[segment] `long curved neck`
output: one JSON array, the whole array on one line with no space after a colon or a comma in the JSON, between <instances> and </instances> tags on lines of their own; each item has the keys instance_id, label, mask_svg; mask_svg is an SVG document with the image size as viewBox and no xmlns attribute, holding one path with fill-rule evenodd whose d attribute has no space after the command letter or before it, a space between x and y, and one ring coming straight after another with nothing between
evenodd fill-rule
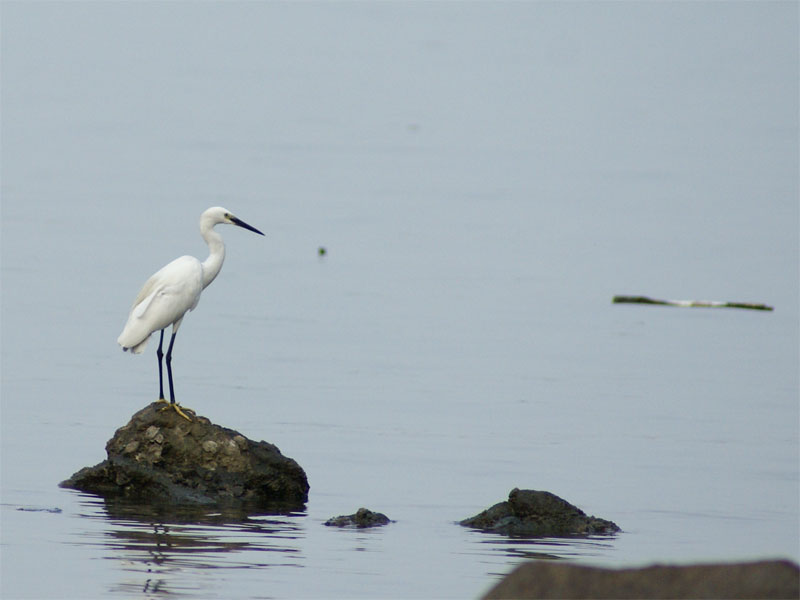
<instances>
[{"instance_id":1,"label":"long curved neck","mask_svg":"<svg viewBox=\"0 0 800 600\"><path fill-rule=\"evenodd\" d=\"M214 280L220 271L225 257L225 246L221 236L211 228L200 230L203 238L209 246L209 255L207 259L202 262L203 284L204 289Z\"/></svg>"}]
</instances>

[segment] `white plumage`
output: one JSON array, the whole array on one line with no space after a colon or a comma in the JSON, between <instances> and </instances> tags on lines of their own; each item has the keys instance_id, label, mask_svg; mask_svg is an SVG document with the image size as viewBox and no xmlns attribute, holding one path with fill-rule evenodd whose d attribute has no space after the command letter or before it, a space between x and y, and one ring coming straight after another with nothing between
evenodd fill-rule
<instances>
[{"instance_id":1,"label":"white plumage","mask_svg":"<svg viewBox=\"0 0 800 600\"><path fill-rule=\"evenodd\" d=\"M172 261L149 278L135 300L127 322L117 341L126 350L139 354L143 352L152 333L173 324L173 332L177 332L185 313L194 309L198 304L203 287L202 282L203 266L199 260L190 256L183 256Z\"/></svg>"},{"instance_id":2,"label":"white plumage","mask_svg":"<svg viewBox=\"0 0 800 600\"><path fill-rule=\"evenodd\" d=\"M172 324L172 335L166 357L171 399L171 405L175 403L172 379L171 354L176 334L186 313L197 306L201 293L216 277L224 263L225 247L222 238L213 228L218 224L233 224L262 235L263 233L242 221L222 207L212 207L202 213L200 220L201 235L209 247L209 257L202 262L192 256L183 256L174 260L152 275L145 283L136 298L125 325L117 341L126 350L138 355L143 352L152 333L162 331L158 350L160 399L164 401L161 357L164 329Z\"/></svg>"}]
</instances>

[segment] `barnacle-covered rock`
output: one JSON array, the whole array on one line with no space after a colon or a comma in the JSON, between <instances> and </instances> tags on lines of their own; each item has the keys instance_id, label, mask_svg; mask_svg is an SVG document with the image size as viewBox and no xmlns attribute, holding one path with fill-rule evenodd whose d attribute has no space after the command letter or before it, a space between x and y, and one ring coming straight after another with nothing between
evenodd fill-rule
<instances>
[{"instance_id":1,"label":"barnacle-covered rock","mask_svg":"<svg viewBox=\"0 0 800 600\"><path fill-rule=\"evenodd\" d=\"M173 410L163 410L164 404L152 403L132 416L130 422L118 429L106 445L107 459L98 465L81 469L60 486L97 494L110 499L127 499L138 502L161 502L174 505L215 505L240 508L293 510L302 507L307 500L309 487L305 473L295 461L282 455L277 447L264 441L254 442L236 431L222 427L201 416L195 416L189 422Z\"/></svg>"}]
</instances>

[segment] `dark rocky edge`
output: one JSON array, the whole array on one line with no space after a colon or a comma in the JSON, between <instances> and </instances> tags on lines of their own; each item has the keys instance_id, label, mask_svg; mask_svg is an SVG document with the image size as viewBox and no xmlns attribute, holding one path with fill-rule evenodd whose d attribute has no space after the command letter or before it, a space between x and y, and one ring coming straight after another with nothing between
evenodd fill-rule
<instances>
[{"instance_id":1,"label":"dark rocky edge","mask_svg":"<svg viewBox=\"0 0 800 600\"><path fill-rule=\"evenodd\" d=\"M106 445L107 459L95 466L82 469L61 483L61 487L74 489L99 495L107 499L174 506L232 507L246 512L264 510L286 511L301 509L308 498L309 485L304 471L295 461L282 455L277 447L264 441L254 442L236 431L222 427L201 416L193 416L191 423L161 403L152 403L132 416L128 424L118 429Z\"/></svg>"},{"instance_id":2,"label":"dark rocky edge","mask_svg":"<svg viewBox=\"0 0 800 600\"><path fill-rule=\"evenodd\" d=\"M464 526L505 535L527 537L560 537L611 534L621 530L614 522L592 516L588 516L578 508L550 492L530 490L520 490L516 488L510 492L508 501L498 503L477 515L459 522Z\"/></svg>"},{"instance_id":3,"label":"dark rocky edge","mask_svg":"<svg viewBox=\"0 0 800 600\"><path fill-rule=\"evenodd\" d=\"M388 524L392 521L385 515L381 513L371 511L365 508L361 508L354 514L334 517L323 523L327 526L364 528L376 527Z\"/></svg>"},{"instance_id":4,"label":"dark rocky edge","mask_svg":"<svg viewBox=\"0 0 800 600\"><path fill-rule=\"evenodd\" d=\"M628 599L685 598L728 599L758 598L763 599L797 599L800 595L800 571L797 564L789 561L764 561L760 562L677 566L654 566L632 569L608 569L538 561L531 561L520 565L498 583L484 596L484 600L515 599L528 600L549 598L572 599Z\"/></svg>"}]
</instances>

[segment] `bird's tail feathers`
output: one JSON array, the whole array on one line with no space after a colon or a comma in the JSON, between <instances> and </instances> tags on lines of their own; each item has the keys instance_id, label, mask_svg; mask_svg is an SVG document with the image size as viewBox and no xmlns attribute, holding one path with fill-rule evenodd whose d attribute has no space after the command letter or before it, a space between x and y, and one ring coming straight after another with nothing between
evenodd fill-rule
<instances>
[{"instance_id":1,"label":"bird's tail feathers","mask_svg":"<svg viewBox=\"0 0 800 600\"><path fill-rule=\"evenodd\" d=\"M126 346L120 342L123 347L123 351L129 351L133 354L141 354L145 349L150 338L149 334L144 340L137 344L129 347Z\"/></svg>"}]
</instances>

